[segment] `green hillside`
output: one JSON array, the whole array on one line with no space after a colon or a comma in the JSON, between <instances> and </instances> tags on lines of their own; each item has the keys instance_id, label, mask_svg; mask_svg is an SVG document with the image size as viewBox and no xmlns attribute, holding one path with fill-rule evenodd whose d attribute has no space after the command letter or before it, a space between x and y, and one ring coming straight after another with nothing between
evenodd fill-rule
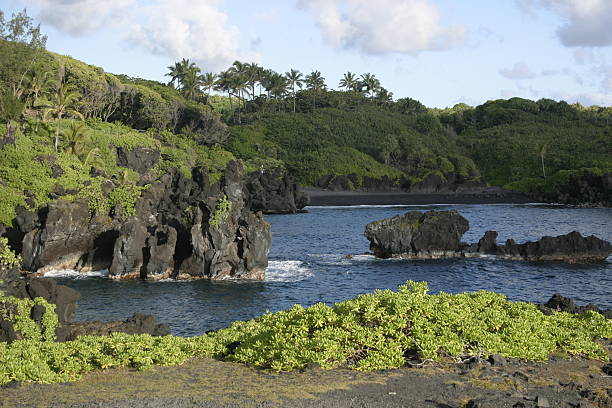
<instances>
[{"instance_id":1,"label":"green hillside","mask_svg":"<svg viewBox=\"0 0 612 408\"><path fill-rule=\"evenodd\" d=\"M590 108L544 99L536 102L519 98L491 101L477 107L453 112L449 110L441 112L440 118L442 122L454 128L458 135L458 144L464 153L472 158L489 184L525 191L552 191L555 185L566 181L569 175L589 171L596 174L612 171L612 108L590 107Z\"/></svg>"}]
</instances>

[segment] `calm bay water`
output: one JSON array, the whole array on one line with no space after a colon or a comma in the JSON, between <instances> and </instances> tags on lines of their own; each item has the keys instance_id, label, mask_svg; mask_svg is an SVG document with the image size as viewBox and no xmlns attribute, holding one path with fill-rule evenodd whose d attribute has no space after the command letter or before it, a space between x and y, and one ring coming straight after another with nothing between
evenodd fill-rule
<instances>
[{"instance_id":1,"label":"calm bay water","mask_svg":"<svg viewBox=\"0 0 612 408\"><path fill-rule=\"evenodd\" d=\"M265 282L224 281L220 282L116 282L100 277L81 279L60 278L61 283L79 290L82 294L75 320L111 320L124 319L136 312L153 314L162 322L168 323L175 335L194 335L227 326L232 321L253 318L267 311L277 311L299 303L306 306L319 302L332 303L378 289L395 289L407 280L428 281L432 293L443 291L454 293L484 289L503 293L513 300L544 302L554 293L572 297L580 304L593 303L605 308L612 308L612 258L601 264L575 265L496 260L489 258L409 261L403 260L379 260L367 255L369 243L363 235L365 225L374 220L401 214L409 210L456 209L470 221L470 229L463 237L464 242L475 242L488 230L499 231L498 243L511 237L520 243L547 235L555 236L576 230L585 235L594 235L612 242L612 209L579 209L554 206L512 205L438 205L406 207L310 207L307 214L266 216L272 225L273 243Z\"/></svg>"}]
</instances>

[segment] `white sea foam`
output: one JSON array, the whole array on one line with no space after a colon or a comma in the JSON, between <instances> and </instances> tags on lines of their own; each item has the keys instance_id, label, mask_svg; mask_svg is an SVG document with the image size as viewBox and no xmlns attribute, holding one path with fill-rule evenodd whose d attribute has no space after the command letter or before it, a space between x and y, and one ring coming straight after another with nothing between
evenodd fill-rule
<instances>
[{"instance_id":1,"label":"white sea foam","mask_svg":"<svg viewBox=\"0 0 612 408\"><path fill-rule=\"evenodd\" d=\"M86 272L81 272L74 270L55 270L49 271L44 274L44 277L53 278L79 279L84 279L98 277L108 277L109 271L107 269L103 270Z\"/></svg>"},{"instance_id":2,"label":"white sea foam","mask_svg":"<svg viewBox=\"0 0 612 408\"><path fill-rule=\"evenodd\" d=\"M270 261L265 273L265 281L270 282L295 282L307 279L313 276L313 274L303 261L295 260L286 260L284 261Z\"/></svg>"}]
</instances>

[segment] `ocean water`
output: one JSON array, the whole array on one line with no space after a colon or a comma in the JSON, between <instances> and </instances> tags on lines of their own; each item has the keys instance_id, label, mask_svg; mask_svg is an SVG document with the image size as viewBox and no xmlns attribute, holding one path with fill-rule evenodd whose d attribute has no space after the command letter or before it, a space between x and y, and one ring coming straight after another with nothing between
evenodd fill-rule
<instances>
[{"instance_id":1,"label":"ocean water","mask_svg":"<svg viewBox=\"0 0 612 408\"><path fill-rule=\"evenodd\" d=\"M553 236L575 231L612 241L612 209L586 209L533 205L437 205L432 206L410 206L309 207L306 214L266 216L272 226L273 242L265 282L217 281L117 282L107 279L105 270L83 276L70 271L57 271L51 274L53 278L80 291L82 297L74 320L109 320L124 319L136 312L153 314L162 322L169 324L173 334L189 336L224 327L233 321L253 318L265 312L285 309L297 303L307 306L319 302L332 303L378 289L395 289L407 280L428 281L432 293L443 291L453 293L481 290L489 290L503 293L511 300L545 302L554 293L572 297L579 304L593 303L605 308L612 308L612 257L602 264L572 265L550 262L541 263L497 260L490 257L440 260L381 260L367 254L369 243L363 234L367 222L413 211L456 209L470 221L470 229L463 237L464 242L475 242L488 230L499 231L498 243L511 237L520 243L547 235Z\"/></svg>"}]
</instances>

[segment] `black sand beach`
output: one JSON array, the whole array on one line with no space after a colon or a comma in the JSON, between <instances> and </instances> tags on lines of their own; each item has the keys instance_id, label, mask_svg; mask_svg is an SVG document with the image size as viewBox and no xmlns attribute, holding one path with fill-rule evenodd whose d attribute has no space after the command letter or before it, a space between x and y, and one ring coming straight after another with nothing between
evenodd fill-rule
<instances>
[{"instance_id":1,"label":"black sand beach","mask_svg":"<svg viewBox=\"0 0 612 408\"><path fill-rule=\"evenodd\" d=\"M368 205L417 205L440 204L522 204L534 202L534 199L523 193L493 187L485 189L467 192L427 193L383 192L357 192L335 191L316 189L303 189L310 197L310 206L345 206Z\"/></svg>"}]
</instances>

